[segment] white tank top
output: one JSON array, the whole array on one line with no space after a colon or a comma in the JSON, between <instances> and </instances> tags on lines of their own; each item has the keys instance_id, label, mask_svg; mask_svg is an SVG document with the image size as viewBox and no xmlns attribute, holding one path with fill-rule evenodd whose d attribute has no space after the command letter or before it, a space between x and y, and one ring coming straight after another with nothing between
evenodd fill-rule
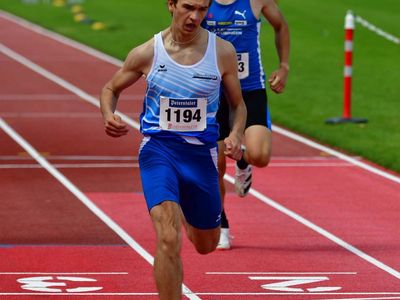
<instances>
[{"instance_id":1,"label":"white tank top","mask_svg":"<svg viewBox=\"0 0 400 300\"><path fill-rule=\"evenodd\" d=\"M218 137L218 125L216 121L216 114L219 104L221 76L218 68L216 50L216 35L208 32L208 44L204 56L196 63L192 65L182 65L174 61L167 52L163 43L161 32L154 36L154 54L153 63L147 78L147 88L144 100L144 107L141 116L141 130L143 134L163 137L174 138L197 144L215 142Z\"/></svg>"}]
</instances>

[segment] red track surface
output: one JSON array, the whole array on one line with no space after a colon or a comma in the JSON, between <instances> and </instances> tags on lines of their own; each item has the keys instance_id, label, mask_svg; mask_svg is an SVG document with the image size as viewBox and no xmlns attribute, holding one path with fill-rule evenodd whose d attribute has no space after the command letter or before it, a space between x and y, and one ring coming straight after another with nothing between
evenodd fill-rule
<instances>
[{"instance_id":1,"label":"red track surface","mask_svg":"<svg viewBox=\"0 0 400 300\"><path fill-rule=\"evenodd\" d=\"M131 237L151 256L154 252L154 234L146 209L141 189L136 157L141 137L137 130L132 128L127 138L109 139L104 133L98 108L43 75L32 64L30 70L11 50L90 95L96 97L101 87L116 69L115 65L93 55L22 26L0 14L0 40L5 47L0 49L1 74L0 117L52 165L83 193L82 197L95 204L120 227L120 232L110 222L106 224L57 179L42 167L13 139L4 131L0 130L0 299L156 299L156 291L152 278L152 267L135 249ZM205 256L198 255L185 239L183 250L185 276L184 283L193 292L192 299L400 299L400 228L399 224L400 202L399 182L378 175L278 134L274 133L274 149L272 161L268 169L255 169L252 194L244 199L236 197L229 182L226 204L234 237L234 248L230 251L218 252ZM137 122L144 88L143 82L127 91L120 101L119 109ZM31 277L40 277L41 290ZM228 174L233 174L233 167L228 167ZM289 280L291 284L278 284Z\"/></svg>"}]
</instances>

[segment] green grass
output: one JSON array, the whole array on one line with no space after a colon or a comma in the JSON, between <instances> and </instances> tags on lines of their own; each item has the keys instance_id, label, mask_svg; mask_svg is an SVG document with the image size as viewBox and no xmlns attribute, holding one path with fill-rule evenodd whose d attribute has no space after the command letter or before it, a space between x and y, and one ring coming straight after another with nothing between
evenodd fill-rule
<instances>
[{"instance_id":1,"label":"green grass","mask_svg":"<svg viewBox=\"0 0 400 300\"><path fill-rule=\"evenodd\" d=\"M325 120L332 117L340 117L342 113L342 94L344 50L344 17L347 10L351 9L365 19L398 37L400 36L400 23L397 18L400 7L400 0L332 0L328 1L316 0L279 0L280 6L290 26L292 42L291 53L291 69L286 91L281 95L269 94L272 117L274 123L296 131L332 146L363 157L400 173L400 86L398 77L400 68L400 46L395 44L356 24L353 65L352 117L368 118L369 123L362 125L351 124L333 125L326 125ZM39 0L37 4L25 4L21 1L13 0L1 0L0 8L9 11L62 34L82 42L120 59L124 59L131 48L151 38L153 34L168 26L170 19L165 0L113 0L88 0L83 2L83 7L86 13L91 19L101 21L107 24L108 30L94 31L87 25L75 22L68 7L58 8ZM263 53L263 61L268 75L278 64L271 29L267 23L263 23L261 44Z\"/></svg>"}]
</instances>

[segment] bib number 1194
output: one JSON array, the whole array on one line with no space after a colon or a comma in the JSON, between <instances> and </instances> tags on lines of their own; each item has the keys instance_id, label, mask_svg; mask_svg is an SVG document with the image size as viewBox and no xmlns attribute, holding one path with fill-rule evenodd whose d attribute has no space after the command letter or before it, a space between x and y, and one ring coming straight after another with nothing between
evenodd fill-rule
<instances>
[{"instance_id":1,"label":"bib number 1194","mask_svg":"<svg viewBox=\"0 0 400 300\"><path fill-rule=\"evenodd\" d=\"M201 122L200 109L196 109L194 112L190 109L180 110L174 110L170 108L169 108L165 110L165 111L167 115L167 122L171 122L175 120L178 124L181 120L185 123L188 123L194 120L198 122Z\"/></svg>"},{"instance_id":2,"label":"bib number 1194","mask_svg":"<svg viewBox=\"0 0 400 300\"><path fill-rule=\"evenodd\" d=\"M164 97L160 97L160 126L163 130L176 131L203 131L206 127L207 98L202 98L179 99Z\"/></svg>"}]
</instances>

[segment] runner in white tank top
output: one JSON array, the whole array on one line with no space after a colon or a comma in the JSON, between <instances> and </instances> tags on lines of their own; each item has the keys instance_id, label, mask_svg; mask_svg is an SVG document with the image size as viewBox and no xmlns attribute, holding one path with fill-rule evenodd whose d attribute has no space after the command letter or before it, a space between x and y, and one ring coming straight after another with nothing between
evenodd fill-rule
<instances>
[{"instance_id":1,"label":"runner in white tank top","mask_svg":"<svg viewBox=\"0 0 400 300\"><path fill-rule=\"evenodd\" d=\"M181 299L183 273L180 252L182 243L181 232L182 220L185 225L187 235L199 253L206 254L215 250L219 239L221 203L218 191L218 175L215 163L217 132L215 116L218 105L218 98L220 79L226 91L233 116L231 132L225 140L225 154L236 160L240 159L242 154L240 146L246 120L246 108L241 95L240 85L237 73L236 52L231 44L210 34L200 27L212 0L168 0L167 5L172 17L171 25L154 38L135 48L130 52L124 64L104 86L101 93L100 102L106 133L113 137L120 137L128 134L128 127L115 112L119 95L123 90L137 81L143 76L147 77L148 86L141 119L141 130L145 135L140 153L140 168L143 179L143 187L150 214L157 236L157 248L154 263L154 275L160 299ZM203 206L201 214L196 213L199 202L208 204ZM195 180L199 177L210 184L206 186Z\"/></svg>"}]
</instances>

